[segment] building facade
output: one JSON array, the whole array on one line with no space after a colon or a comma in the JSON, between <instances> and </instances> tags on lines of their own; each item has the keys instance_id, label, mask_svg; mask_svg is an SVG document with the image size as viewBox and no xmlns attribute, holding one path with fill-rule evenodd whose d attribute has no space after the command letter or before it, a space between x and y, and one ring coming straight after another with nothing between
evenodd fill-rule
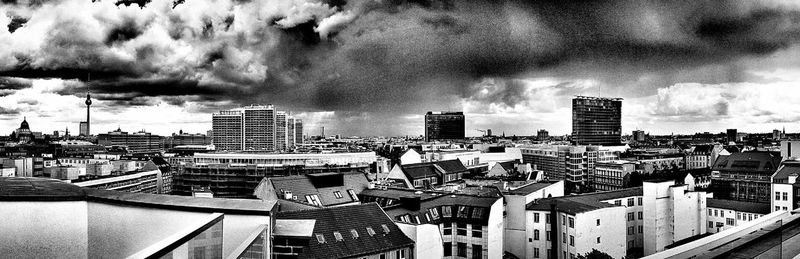
<instances>
[{"instance_id":1,"label":"building facade","mask_svg":"<svg viewBox=\"0 0 800 259\"><path fill-rule=\"evenodd\" d=\"M612 151L602 150L597 146L552 146L547 145L520 149L523 163L528 163L534 166L538 170L544 171L546 179L555 181L566 180L566 188L568 192L578 192L591 190L595 179L595 163L599 161L608 161L618 159L618 154Z\"/></svg>"},{"instance_id":2,"label":"building facade","mask_svg":"<svg viewBox=\"0 0 800 259\"><path fill-rule=\"evenodd\" d=\"M620 145L621 141L621 110L622 98L603 98L579 96L573 99L572 106L572 142L579 145Z\"/></svg>"},{"instance_id":3,"label":"building facade","mask_svg":"<svg viewBox=\"0 0 800 259\"><path fill-rule=\"evenodd\" d=\"M593 185L595 191L605 191L618 190L630 187L628 183L630 179L630 174L634 172L636 167L635 162L624 160L614 160L610 161L603 161L595 163L595 171Z\"/></svg>"},{"instance_id":4,"label":"building facade","mask_svg":"<svg viewBox=\"0 0 800 259\"><path fill-rule=\"evenodd\" d=\"M129 153L157 153L163 151L163 138L160 136L151 134L151 133L143 131L132 133L125 132L118 128L117 130L102 134L98 134L97 139L99 145L109 147L125 147Z\"/></svg>"},{"instance_id":5,"label":"building facade","mask_svg":"<svg viewBox=\"0 0 800 259\"><path fill-rule=\"evenodd\" d=\"M770 205L763 203L747 202L728 200L707 198L707 233L717 233L746 223L770 213Z\"/></svg>"},{"instance_id":6,"label":"building facade","mask_svg":"<svg viewBox=\"0 0 800 259\"><path fill-rule=\"evenodd\" d=\"M267 151L286 150L290 148L289 143L293 143L293 145L302 144L302 121L298 119L293 119L294 124L290 127L288 124L290 120L286 112L277 110L273 105L253 105L219 112L212 115L213 143L218 151L239 151L243 150L254 151ZM294 133L291 140L289 135L290 131ZM300 135L300 142L296 139Z\"/></svg>"},{"instance_id":7,"label":"building facade","mask_svg":"<svg viewBox=\"0 0 800 259\"><path fill-rule=\"evenodd\" d=\"M463 112L428 112L425 116L425 140L429 142L434 141L463 141L465 137L465 117Z\"/></svg>"},{"instance_id":8,"label":"building facade","mask_svg":"<svg viewBox=\"0 0 800 259\"><path fill-rule=\"evenodd\" d=\"M776 152L741 152L719 157L712 168L711 186L714 190L714 197L716 198L752 202L771 203L771 178L780 165L781 158Z\"/></svg>"}]
</instances>

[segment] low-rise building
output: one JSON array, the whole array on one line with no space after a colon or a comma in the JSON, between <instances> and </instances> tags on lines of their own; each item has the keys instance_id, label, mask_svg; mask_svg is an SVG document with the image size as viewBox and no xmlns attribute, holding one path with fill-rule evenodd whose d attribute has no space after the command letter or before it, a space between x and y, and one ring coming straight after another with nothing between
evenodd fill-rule
<instances>
[{"instance_id":1,"label":"low-rise building","mask_svg":"<svg viewBox=\"0 0 800 259\"><path fill-rule=\"evenodd\" d=\"M717 160L712 168L712 181L711 185L714 190L714 198L754 202L770 203L772 196L770 192L771 188L771 177L776 171L780 165L781 161L781 157L775 152L769 152L754 151L750 152L733 153L727 156L721 155Z\"/></svg>"},{"instance_id":2,"label":"low-rise building","mask_svg":"<svg viewBox=\"0 0 800 259\"><path fill-rule=\"evenodd\" d=\"M790 160L786 160L782 164L771 178L771 187L770 208L774 211L791 211L800 208L800 184L797 180L800 173L800 161Z\"/></svg>"},{"instance_id":3,"label":"low-rise building","mask_svg":"<svg viewBox=\"0 0 800 259\"><path fill-rule=\"evenodd\" d=\"M635 172L636 164L635 162L624 160L614 160L610 161L600 161L595 164L595 171L593 185L594 189L598 191L603 191L618 190L630 187L629 182L631 173Z\"/></svg>"},{"instance_id":4,"label":"low-rise building","mask_svg":"<svg viewBox=\"0 0 800 259\"><path fill-rule=\"evenodd\" d=\"M506 204L506 213L504 229L504 244L506 252L510 253L520 258L533 258L533 249L528 249L527 232L530 226L527 218L526 205L540 199L564 196L565 192L564 180L556 182L543 182L531 183L515 187L503 188L504 201ZM544 254L540 254L540 258L544 258Z\"/></svg>"},{"instance_id":5,"label":"low-rise building","mask_svg":"<svg viewBox=\"0 0 800 259\"><path fill-rule=\"evenodd\" d=\"M401 183L407 188L424 189L442 185L446 183L457 181L462 179L464 174L468 173L467 169L458 159L452 160L413 164L397 165L388 173L387 180Z\"/></svg>"},{"instance_id":6,"label":"low-rise building","mask_svg":"<svg viewBox=\"0 0 800 259\"><path fill-rule=\"evenodd\" d=\"M152 170L139 172L129 172L122 175L117 175L99 176L83 179L85 180L76 180L70 181L75 185L88 188L118 191L136 193L145 193L160 194L169 193L164 191L164 186L160 170L156 169Z\"/></svg>"},{"instance_id":7,"label":"low-rise building","mask_svg":"<svg viewBox=\"0 0 800 259\"><path fill-rule=\"evenodd\" d=\"M708 198L707 201L707 233L717 233L741 225L746 222L748 222L770 213L770 204L738 201Z\"/></svg>"},{"instance_id":8,"label":"low-rise building","mask_svg":"<svg viewBox=\"0 0 800 259\"><path fill-rule=\"evenodd\" d=\"M73 180L77 179L82 175L86 175L86 168L82 167L72 166L55 166L51 167L45 168L45 174L50 175L50 178L62 180Z\"/></svg>"}]
</instances>

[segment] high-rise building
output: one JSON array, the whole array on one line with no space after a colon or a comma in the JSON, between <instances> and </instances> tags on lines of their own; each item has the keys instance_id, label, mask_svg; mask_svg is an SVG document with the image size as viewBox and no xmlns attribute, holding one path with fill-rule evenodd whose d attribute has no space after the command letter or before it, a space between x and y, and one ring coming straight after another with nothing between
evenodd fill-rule
<instances>
[{"instance_id":1,"label":"high-rise building","mask_svg":"<svg viewBox=\"0 0 800 259\"><path fill-rule=\"evenodd\" d=\"M639 141L640 142L645 141L645 132L642 130L634 130L632 133L634 142L635 141Z\"/></svg>"},{"instance_id":2,"label":"high-rise building","mask_svg":"<svg viewBox=\"0 0 800 259\"><path fill-rule=\"evenodd\" d=\"M243 150L244 146L243 134L244 130L243 125L243 116L240 111L232 110L227 111L221 111L218 113L212 115L212 131L213 133L212 142L215 146L216 150Z\"/></svg>"},{"instance_id":3,"label":"high-rise building","mask_svg":"<svg viewBox=\"0 0 800 259\"><path fill-rule=\"evenodd\" d=\"M573 99L572 108L573 112L572 117L573 120L572 125L572 142L579 145L619 145L621 142L621 98L606 98L579 96Z\"/></svg>"},{"instance_id":4,"label":"high-rise building","mask_svg":"<svg viewBox=\"0 0 800 259\"><path fill-rule=\"evenodd\" d=\"M276 111L275 130L276 128L275 134L276 136L275 141L277 150L286 150L288 147L288 125L287 127L288 120L287 115L285 111Z\"/></svg>"},{"instance_id":5,"label":"high-rise building","mask_svg":"<svg viewBox=\"0 0 800 259\"><path fill-rule=\"evenodd\" d=\"M287 119L287 134L286 132L287 138L287 145L290 149L291 148L295 146L295 139L296 135L295 128L295 118L291 116L288 116Z\"/></svg>"},{"instance_id":6,"label":"high-rise building","mask_svg":"<svg viewBox=\"0 0 800 259\"><path fill-rule=\"evenodd\" d=\"M730 142L735 142L737 141L737 137L738 133L737 134L737 129L727 129L726 136L727 134L727 141Z\"/></svg>"},{"instance_id":7,"label":"high-rise building","mask_svg":"<svg viewBox=\"0 0 800 259\"><path fill-rule=\"evenodd\" d=\"M294 138L295 145L303 144L304 143L303 134L303 121L300 119L295 119L294 126L295 136L295 140Z\"/></svg>"},{"instance_id":8,"label":"high-rise building","mask_svg":"<svg viewBox=\"0 0 800 259\"><path fill-rule=\"evenodd\" d=\"M275 140L275 132L276 127L275 123L276 115L276 111L272 105L257 105L237 109L241 110L244 115L243 120L244 135L243 148L245 150L258 150L271 151L276 149Z\"/></svg>"},{"instance_id":9,"label":"high-rise building","mask_svg":"<svg viewBox=\"0 0 800 259\"><path fill-rule=\"evenodd\" d=\"M428 112L425 116L425 141L462 141L465 137L465 118L463 112Z\"/></svg>"},{"instance_id":10,"label":"high-rise building","mask_svg":"<svg viewBox=\"0 0 800 259\"><path fill-rule=\"evenodd\" d=\"M541 129L537 131L537 140L542 141L547 139L548 137L549 139L549 133L548 131L544 129Z\"/></svg>"}]
</instances>

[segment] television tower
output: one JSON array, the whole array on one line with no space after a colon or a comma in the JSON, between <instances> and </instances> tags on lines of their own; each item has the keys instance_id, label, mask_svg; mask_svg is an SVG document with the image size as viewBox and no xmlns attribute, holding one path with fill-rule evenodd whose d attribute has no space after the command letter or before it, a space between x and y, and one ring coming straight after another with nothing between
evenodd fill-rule
<instances>
[{"instance_id":1,"label":"television tower","mask_svg":"<svg viewBox=\"0 0 800 259\"><path fill-rule=\"evenodd\" d=\"M90 97L90 93L89 86L90 81L88 81L87 82L87 91L85 103L87 107L86 108L86 135L87 137L91 135L90 132L90 107L92 103L92 101ZM88 78L90 80L90 74Z\"/></svg>"}]
</instances>

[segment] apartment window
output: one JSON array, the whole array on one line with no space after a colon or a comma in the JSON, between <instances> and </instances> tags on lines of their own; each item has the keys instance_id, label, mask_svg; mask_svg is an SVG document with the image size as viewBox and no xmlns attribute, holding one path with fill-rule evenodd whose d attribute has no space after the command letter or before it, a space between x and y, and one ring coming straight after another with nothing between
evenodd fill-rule
<instances>
[{"instance_id":1,"label":"apartment window","mask_svg":"<svg viewBox=\"0 0 800 259\"><path fill-rule=\"evenodd\" d=\"M467 224L463 223L457 223L456 225L457 231L457 235L464 236L468 235L467 234Z\"/></svg>"},{"instance_id":2,"label":"apartment window","mask_svg":"<svg viewBox=\"0 0 800 259\"><path fill-rule=\"evenodd\" d=\"M596 219L596 226L600 226L600 219Z\"/></svg>"},{"instance_id":3,"label":"apartment window","mask_svg":"<svg viewBox=\"0 0 800 259\"><path fill-rule=\"evenodd\" d=\"M641 206L643 205L643 199L644 198L640 197L638 199L638 205Z\"/></svg>"},{"instance_id":4,"label":"apartment window","mask_svg":"<svg viewBox=\"0 0 800 259\"><path fill-rule=\"evenodd\" d=\"M717 217L718 215L718 210L715 209L714 212L714 216Z\"/></svg>"},{"instance_id":5,"label":"apartment window","mask_svg":"<svg viewBox=\"0 0 800 259\"><path fill-rule=\"evenodd\" d=\"M552 250L550 249L546 249L547 255L546 253L546 258L550 259L551 258Z\"/></svg>"},{"instance_id":6,"label":"apartment window","mask_svg":"<svg viewBox=\"0 0 800 259\"><path fill-rule=\"evenodd\" d=\"M620 206L621 206L622 203L621 200L615 200L614 204Z\"/></svg>"},{"instance_id":7,"label":"apartment window","mask_svg":"<svg viewBox=\"0 0 800 259\"><path fill-rule=\"evenodd\" d=\"M438 212L436 208L433 208L429 209L430 214L434 220L438 219L439 217Z\"/></svg>"},{"instance_id":8,"label":"apartment window","mask_svg":"<svg viewBox=\"0 0 800 259\"><path fill-rule=\"evenodd\" d=\"M567 237L566 233L563 233L562 231L562 243L566 243L567 241Z\"/></svg>"},{"instance_id":9,"label":"apartment window","mask_svg":"<svg viewBox=\"0 0 800 259\"><path fill-rule=\"evenodd\" d=\"M451 209L453 209L449 206L443 206L442 209L442 216L445 217L452 217Z\"/></svg>"},{"instance_id":10,"label":"apartment window","mask_svg":"<svg viewBox=\"0 0 800 259\"><path fill-rule=\"evenodd\" d=\"M779 211L780 210L780 206L775 206L775 211Z\"/></svg>"},{"instance_id":11,"label":"apartment window","mask_svg":"<svg viewBox=\"0 0 800 259\"><path fill-rule=\"evenodd\" d=\"M736 213L736 218L737 220L741 220L741 213L739 212Z\"/></svg>"},{"instance_id":12,"label":"apartment window","mask_svg":"<svg viewBox=\"0 0 800 259\"><path fill-rule=\"evenodd\" d=\"M482 226L475 224L473 224L472 227L472 237L482 238Z\"/></svg>"},{"instance_id":13,"label":"apartment window","mask_svg":"<svg viewBox=\"0 0 800 259\"><path fill-rule=\"evenodd\" d=\"M339 191L334 191L334 193L333 191L335 198L339 199L342 198L343 198L343 197Z\"/></svg>"},{"instance_id":14,"label":"apartment window","mask_svg":"<svg viewBox=\"0 0 800 259\"><path fill-rule=\"evenodd\" d=\"M386 259L386 254L380 254L379 258L382 259Z\"/></svg>"},{"instance_id":15,"label":"apartment window","mask_svg":"<svg viewBox=\"0 0 800 259\"><path fill-rule=\"evenodd\" d=\"M711 216L712 214L712 209L708 209L708 216Z\"/></svg>"},{"instance_id":16,"label":"apartment window","mask_svg":"<svg viewBox=\"0 0 800 259\"><path fill-rule=\"evenodd\" d=\"M444 256L452 256L452 243L450 242L444 242L443 244L444 252Z\"/></svg>"},{"instance_id":17,"label":"apartment window","mask_svg":"<svg viewBox=\"0 0 800 259\"><path fill-rule=\"evenodd\" d=\"M534 230L534 234L533 239L535 240L539 240L539 236L540 232L539 230Z\"/></svg>"},{"instance_id":18,"label":"apartment window","mask_svg":"<svg viewBox=\"0 0 800 259\"><path fill-rule=\"evenodd\" d=\"M734 225L734 219L730 218L726 218L726 224L732 226Z\"/></svg>"},{"instance_id":19,"label":"apartment window","mask_svg":"<svg viewBox=\"0 0 800 259\"><path fill-rule=\"evenodd\" d=\"M457 256L464 257L468 256L467 255L467 245L466 243L458 242L457 245Z\"/></svg>"},{"instance_id":20,"label":"apartment window","mask_svg":"<svg viewBox=\"0 0 800 259\"><path fill-rule=\"evenodd\" d=\"M469 208L466 206L458 206L458 213L457 217L462 218L468 218L469 212Z\"/></svg>"},{"instance_id":21,"label":"apartment window","mask_svg":"<svg viewBox=\"0 0 800 259\"><path fill-rule=\"evenodd\" d=\"M484 208L480 208L476 207L474 208L473 209L472 218L475 219L481 219L483 217L484 213Z\"/></svg>"},{"instance_id":22,"label":"apartment window","mask_svg":"<svg viewBox=\"0 0 800 259\"><path fill-rule=\"evenodd\" d=\"M634 240L631 240L627 242L628 246L628 248L631 248L635 246Z\"/></svg>"},{"instance_id":23,"label":"apartment window","mask_svg":"<svg viewBox=\"0 0 800 259\"><path fill-rule=\"evenodd\" d=\"M396 258L399 259L405 258L405 250L401 250L403 249L396 251Z\"/></svg>"},{"instance_id":24,"label":"apartment window","mask_svg":"<svg viewBox=\"0 0 800 259\"><path fill-rule=\"evenodd\" d=\"M569 224L568 225L570 228L574 228L574 218L570 217L568 219Z\"/></svg>"},{"instance_id":25,"label":"apartment window","mask_svg":"<svg viewBox=\"0 0 800 259\"><path fill-rule=\"evenodd\" d=\"M551 241L551 231L546 231L546 241Z\"/></svg>"},{"instance_id":26,"label":"apartment window","mask_svg":"<svg viewBox=\"0 0 800 259\"><path fill-rule=\"evenodd\" d=\"M562 225L566 225L566 220L567 222L566 217L565 215L562 215L562 222L561 220L562 224Z\"/></svg>"},{"instance_id":27,"label":"apartment window","mask_svg":"<svg viewBox=\"0 0 800 259\"><path fill-rule=\"evenodd\" d=\"M634 206L634 198L628 198L627 201L627 206Z\"/></svg>"},{"instance_id":28,"label":"apartment window","mask_svg":"<svg viewBox=\"0 0 800 259\"><path fill-rule=\"evenodd\" d=\"M545 218L546 224L550 224L551 222L550 218L550 214L545 214Z\"/></svg>"},{"instance_id":29,"label":"apartment window","mask_svg":"<svg viewBox=\"0 0 800 259\"><path fill-rule=\"evenodd\" d=\"M482 259L482 251L483 253L482 246L480 245L472 245L472 258L475 259Z\"/></svg>"},{"instance_id":30,"label":"apartment window","mask_svg":"<svg viewBox=\"0 0 800 259\"><path fill-rule=\"evenodd\" d=\"M596 238L596 243L599 244L601 243L601 238L599 237Z\"/></svg>"},{"instance_id":31,"label":"apartment window","mask_svg":"<svg viewBox=\"0 0 800 259\"><path fill-rule=\"evenodd\" d=\"M633 235L634 233L634 228L635 227L631 226L627 228L627 234L629 235Z\"/></svg>"},{"instance_id":32,"label":"apartment window","mask_svg":"<svg viewBox=\"0 0 800 259\"><path fill-rule=\"evenodd\" d=\"M627 221L633 221L635 219L634 214L633 212L629 212L631 213L627 213Z\"/></svg>"},{"instance_id":33,"label":"apartment window","mask_svg":"<svg viewBox=\"0 0 800 259\"><path fill-rule=\"evenodd\" d=\"M785 212L787 209L787 207L783 206L785 207L782 207Z\"/></svg>"},{"instance_id":34,"label":"apartment window","mask_svg":"<svg viewBox=\"0 0 800 259\"><path fill-rule=\"evenodd\" d=\"M748 221L754 220L753 219L752 215L753 216L752 214L748 214Z\"/></svg>"},{"instance_id":35,"label":"apartment window","mask_svg":"<svg viewBox=\"0 0 800 259\"><path fill-rule=\"evenodd\" d=\"M353 201L359 201L359 199L355 192L353 191L355 190L349 189L348 188L347 192Z\"/></svg>"},{"instance_id":36,"label":"apartment window","mask_svg":"<svg viewBox=\"0 0 800 259\"><path fill-rule=\"evenodd\" d=\"M641 220L643 219L643 212L638 212L638 219Z\"/></svg>"},{"instance_id":37,"label":"apartment window","mask_svg":"<svg viewBox=\"0 0 800 259\"><path fill-rule=\"evenodd\" d=\"M569 244L570 246L574 246L574 237L575 236L571 235L569 237Z\"/></svg>"},{"instance_id":38,"label":"apartment window","mask_svg":"<svg viewBox=\"0 0 800 259\"><path fill-rule=\"evenodd\" d=\"M534 223L539 223L539 213L534 213Z\"/></svg>"},{"instance_id":39,"label":"apartment window","mask_svg":"<svg viewBox=\"0 0 800 259\"><path fill-rule=\"evenodd\" d=\"M775 192L775 200L780 200L780 195L781 197L780 193L781 192Z\"/></svg>"},{"instance_id":40,"label":"apartment window","mask_svg":"<svg viewBox=\"0 0 800 259\"><path fill-rule=\"evenodd\" d=\"M448 223L443 223L443 235L452 235L452 223Z\"/></svg>"},{"instance_id":41,"label":"apartment window","mask_svg":"<svg viewBox=\"0 0 800 259\"><path fill-rule=\"evenodd\" d=\"M334 236L337 242L338 241L343 241L343 238L340 232L333 232Z\"/></svg>"},{"instance_id":42,"label":"apartment window","mask_svg":"<svg viewBox=\"0 0 800 259\"><path fill-rule=\"evenodd\" d=\"M786 201L788 200L788 193L786 192L781 193L783 194L783 200Z\"/></svg>"},{"instance_id":43,"label":"apartment window","mask_svg":"<svg viewBox=\"0 0 800 259\"><path fill-rule=\"evenodd\" d=\"M643 226L638 226L638 231L640 234L643 233Z\"/></svg>"},{"instance_id":44,"label":"apartment window","mask_svg":"<svg viewBox=\"0 0 800 259\"><path fill-rule=\"evenodd\" d=\"M534 248L534 258L540 258L539 252L539 248Z\"/></svg>"}]
</instances>

